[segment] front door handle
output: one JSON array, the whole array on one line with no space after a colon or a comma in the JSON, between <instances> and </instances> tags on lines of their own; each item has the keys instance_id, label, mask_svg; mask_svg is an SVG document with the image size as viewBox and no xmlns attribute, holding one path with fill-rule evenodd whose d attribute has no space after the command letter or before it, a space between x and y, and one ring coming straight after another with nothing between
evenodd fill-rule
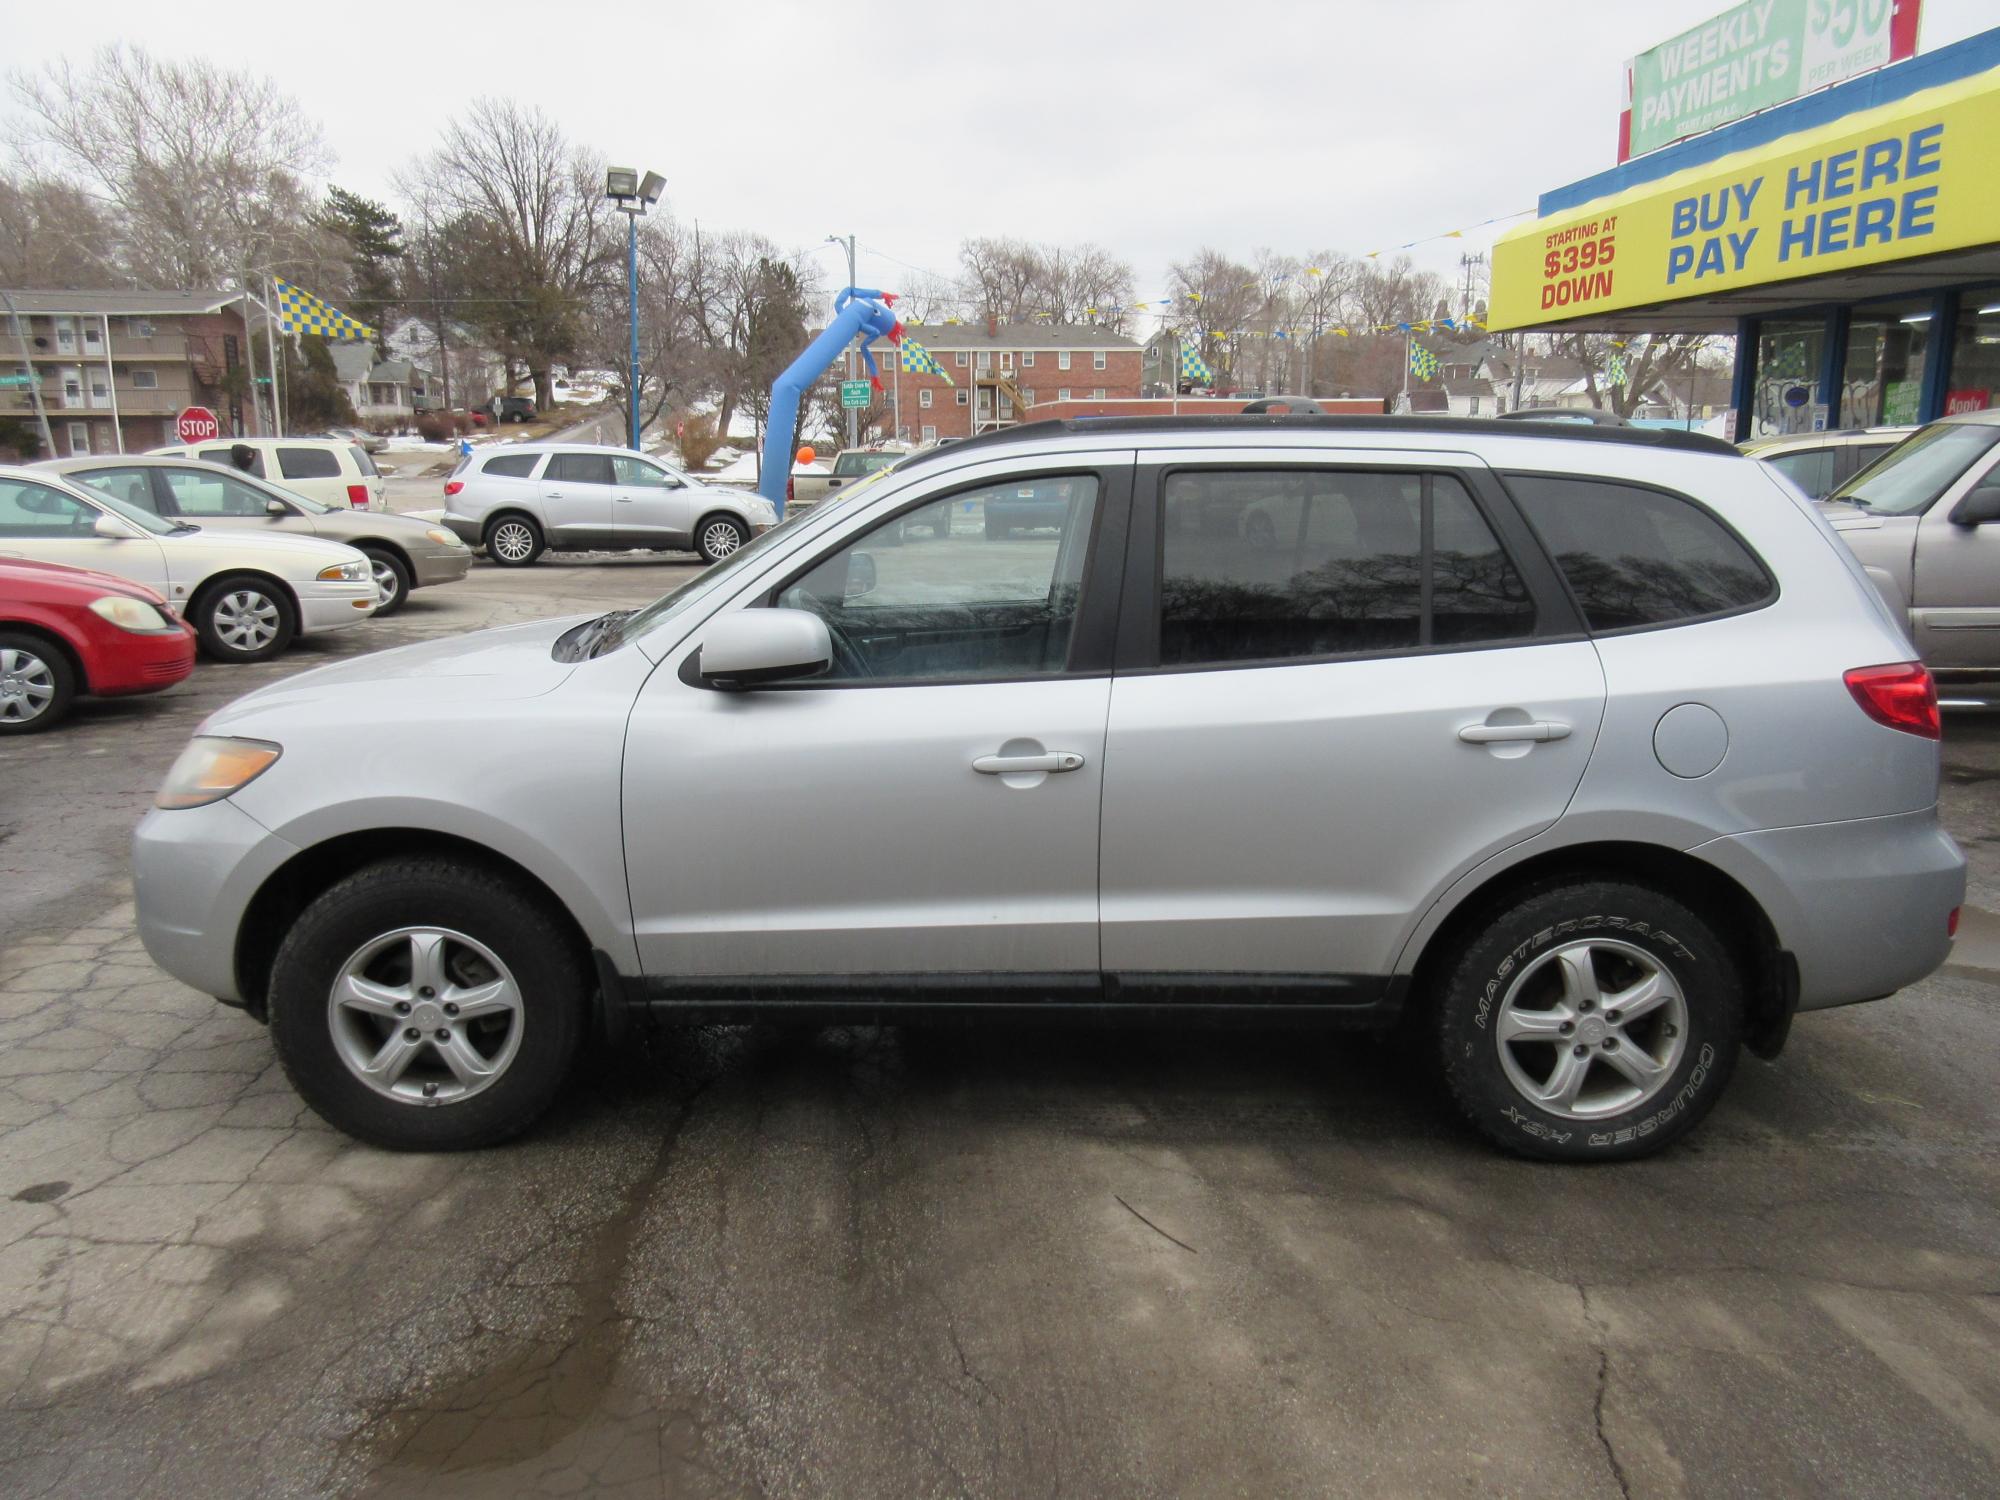
<instances>
[{"instance_id":1,"label":"front door handle","mask_svg":"<svg viewBox=\"0 0 2000 1500\"><path fill-rule=\"evenodd\" d=\"M1557 721L1536 721L1524 724L1492 724L1484 723L1466 726L1457 731L1460 741L1475 744L1486 744L1510 742L1546 742L1568 738L1572 731L1570 724Z\"/></svg>"},{"instance_id":2,"label":"front door handle","mask_svg":"<svg viewBox=\"0 0 2000 1500\"><path fill-rule=\"evenodd\" d=\"M972 763L973 770L982 774L999 775L1068 772L1081 768L1085 763L1084 755L1074 752L1052 752L1043 754L1010 756L990 755L978 757Z\"/></svg>"}]
</instances>

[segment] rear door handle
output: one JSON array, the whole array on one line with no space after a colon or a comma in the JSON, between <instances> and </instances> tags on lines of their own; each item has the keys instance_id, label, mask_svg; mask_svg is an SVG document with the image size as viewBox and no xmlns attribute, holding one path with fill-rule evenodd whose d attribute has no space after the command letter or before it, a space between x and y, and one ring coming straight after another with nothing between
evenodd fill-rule
<instances>
[{"instance_id":1,"label":"rear door handle","mask_svg":"<svg viewBox=\"0 0 2000 1500\"><path fill-rule=\"evenodd\" d=\"M1036 755L1007 756L991 755L978 757L972 763L973 770L982 774L996 775L1069 772L1081 768L1085 763L1084 755L1074 752L1052 752Z\"/></svg>"},{"instance_id":2,"label":"rear door handle","mask_svg":"<svg viewBox=\"0 0 2000 1500\"><path fill-rule=\"evenodd\" d=\"M1546 742L1568 738L1572 731L1570 724L1557 721L1536 721L1525 724L1476 724L1463 727L1457 733L1461 741L1474 744L1487 744L1509 742Z\"/></svg>"}]
</instances>

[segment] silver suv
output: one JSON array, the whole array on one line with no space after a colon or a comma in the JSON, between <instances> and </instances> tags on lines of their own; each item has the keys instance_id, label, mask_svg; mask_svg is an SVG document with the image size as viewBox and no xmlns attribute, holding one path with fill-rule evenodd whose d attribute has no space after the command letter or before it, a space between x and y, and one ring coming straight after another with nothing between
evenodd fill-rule
<instances>
[{"instance_id":1,"label":"silver suv","mask_svg":"<svg viewBox=\"0 0 2000 1500\"><path fill-rule=\"evenodd\" d=\"M445 484L446 509L442 521L469 546L484 547L491 561L510 568L534 564L546 550L648 549L697 551L706 562L717 562L778 521L773 505L748 491L707 485L640 452L591 445L539 443L486 447L462 457Z\"/></svg>"},{"instance_id":2,"label":"silver suv","mask_svg":"<svg viewBox=\"0 0 2000 1500\"><path fill-rule=\"evenodd\" d=\"M1712 439L1662 432L1452 419L1249 418L1038 423L921 454L755 542L643 610L509 628L324 667L253 694L212 716L177 764L135 840L138 919L148 949L170 973L265 1020L303 1097L343 1130L393 1148L475 1147L520 1131L553 1099L585 1038L646 1020L1012 1018L1072 1006L1101 1017L1232 1016L1412 1030L1475 1127L1517 1153L1567 1160L1639 1157L1683 1135L1716 1101L1744 1048L1775 1056L1796 1012L1887 996L1945 959L1964 886L1963 858L1936 821L1939 719L1930 679L1861 568L1788 484ZM1062 511L987 526L1024 489L1065 494Z\"/></svg>"}]
</instances>

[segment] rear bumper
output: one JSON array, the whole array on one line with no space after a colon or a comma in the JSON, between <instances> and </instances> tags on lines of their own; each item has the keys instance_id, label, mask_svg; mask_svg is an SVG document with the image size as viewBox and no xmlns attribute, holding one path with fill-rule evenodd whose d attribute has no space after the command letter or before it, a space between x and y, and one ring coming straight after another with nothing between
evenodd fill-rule
<instances>
[{"instance_id":1,"label":"rear bumper","mask_svg":"<svg viewBox=\"0 0 2000 1500\"><path fill-rule=\"evenodd\" d=\"M1932 973L1950 953L1949 914L1963 902L1966 880L1965 857L1938 824L1935 807L1915 813L1742 834L1714 840L1688 851L1733 877L1757 899L1774 927L1781 947L1797 956L1801 1011L1883 997Z\"/></svg>"},{"instance_id":2,"label":"rear bumper","mask_svg":"<svg viewBox=\"0 0 2000 1500\"><path fill-rule=\"evenodd\" d=\"M372 580L365 583L318 584L311 593L301 590L299 598L300 634L321 633L357 624L371 616L377 596Z\"/></svg>"}]
</instances>

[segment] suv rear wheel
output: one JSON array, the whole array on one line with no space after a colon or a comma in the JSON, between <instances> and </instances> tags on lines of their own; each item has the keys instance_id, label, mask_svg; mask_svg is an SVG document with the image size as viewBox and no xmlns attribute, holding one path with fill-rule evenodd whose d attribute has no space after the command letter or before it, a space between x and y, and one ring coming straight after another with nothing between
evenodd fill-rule
<instances>
[{"instance_id":1,"label":"suv rear wheel","mask_svg":"<svg viewBox=\"0 0 2000 1500\"><path fill-rule=\"evenodd\" d=\"M588 993L574 945L542 903L491 871L435 857L407 857L367 867L330 887L300 914L275 956L269 990L270 1027L279 1058L299 1094L331 1124L362 1140L390 1149L449 1150L486 1146L519 1133L547 1109L569 1073L585 1028Z\"/></svg>"},{"instance_id":2,"label":"suv rear wheel","mask_svg":"<svg viewBox=\"0 0 2000 1500\"><path fill-rule=\"evenodd\" d=\"M1743 986L1736 962L1712 926L1684 904L1646 886L1611 880L1577 880L1535 890L1485 919L1443 981L1437 1011L1444 1080L1470 1122L1504 1149L1538 1159L1568 1161L1630 1159L1655 1153L1693 1128L1716 1102L1733 1070L1742 1028Z\"/></svg>"},{"instance_id":3,"label":"suv rear wheel","mask_svg":"<svg viewBox=\"0 0 2000 1500\"><path fill-rule=\"evenodd\" d=\"M495 518L486 529L484 543L489 558L502 567L524 567L536 562L546 546L541 531L532 519L520 514L509 514Z\"/></svg>"}]
</instances>

